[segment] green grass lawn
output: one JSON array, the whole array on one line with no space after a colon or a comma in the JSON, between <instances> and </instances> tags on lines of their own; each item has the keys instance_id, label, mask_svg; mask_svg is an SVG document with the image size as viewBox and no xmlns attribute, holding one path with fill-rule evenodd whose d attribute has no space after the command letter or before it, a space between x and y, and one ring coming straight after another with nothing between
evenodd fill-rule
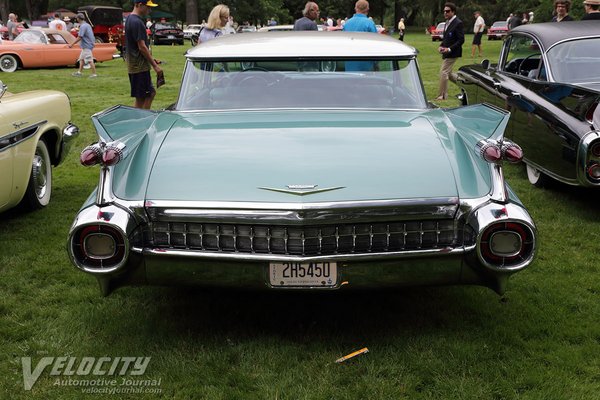
<instances>
[{"instance_id":1,"label":"green grass lawn","mask_svg":"<svg viewBox=\"0 0 600 400\"><path fill-rule=\"evenodd\" d=\"M32 357L32 369L44 357L152 357L146 372L135 379L158 380L159 386L146 387L146 393L115 394L113 398L250 399L600 399L600 229L599 192L557 185L549 189L536 189L528 183L522 165L505 168L508 180L531 212L539 231L538 257L531 266L511 279L507 295L501 298L489 289L474 287L421 288L353 293L312 293L250 292L148 287L119 289L106 299L101 296L95 279L76 270L69 262L65 247L68 230L76 211L98 182L98 168L83 168L78 161L79 150L96 139L89 116L115 104L132 104L124 62L117 60L98 65L98 79L71 78L72 69L46 69L0 73L0 79L14 92L43 88L63 90L71 97L74 121L82 130L65 164L54 170L54 184L51 204L41 211L27 212L17 209L0 214L0 399L60 399L107 398L106 394L84 394L81 387L59 385L68 376L52 374L48 366L30 392L24 390L21 357ZM162 60L167 82L158 92L153 108L164 108L176 100L186 46L154 47L154 56ZM419 63L428 97L436 97L440 57L428 35L409 32L404 39L419 50ZM370 352L341 364L334 363L337 358L367 346ZM495 62L501 42L483 42L484 52ZM469 35L458 67L471 62ZM452 98L441 105L452 107L458 103ZM82 381L95 377L71 377Z\"/></svg>"}]
</instances>

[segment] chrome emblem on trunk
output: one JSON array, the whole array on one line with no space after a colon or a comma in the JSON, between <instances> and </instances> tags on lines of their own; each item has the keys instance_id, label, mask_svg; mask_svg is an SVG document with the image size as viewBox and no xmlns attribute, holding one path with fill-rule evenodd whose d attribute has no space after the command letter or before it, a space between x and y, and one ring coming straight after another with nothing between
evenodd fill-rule
<instances>
[{"instance_id":1,"label":"chrome emblem on trunk","mask_svg":"<svg viewBox=\"0 0 600 400\"><path fill-rule=\"evenodd\" d=\"M281 188L259 187L259 189L266 190L283 193L291 194L300 196L319 193L341 189L345 188L343 187L316 188L319 186L317 185L286 185L287 189Z\"/></svg>"}]
</instances>

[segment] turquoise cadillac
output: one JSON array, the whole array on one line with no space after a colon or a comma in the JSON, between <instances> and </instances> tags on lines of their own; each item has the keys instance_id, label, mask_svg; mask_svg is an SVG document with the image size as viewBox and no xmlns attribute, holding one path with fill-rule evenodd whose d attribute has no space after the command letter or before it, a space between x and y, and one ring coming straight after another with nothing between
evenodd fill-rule
<instances>
[{"instance_id":1,"label":"turquoise cadillac","mask_svg":"<svg viewBox=\"0 0 600 400\"><path fill-rule=\"evenodd\" d=\"M76 216L68 237L68 250L74 266L96 277L105 296L123 285L195 285L262 288L272 290L324 290L458 284L481 284L503 294L510 276L531 264L536 248L536 228L526 209L503 179L503 162L518 162L523 156L520 148L503 137L510 114L487 104L442 110L427 103L418 71L415 49L389 37L365 33L273 32L221 37L189 50L179 98L169 110L153 111L117 106L92 116L99 139L80 154L83 166L100 165L100 183Z\"/></svg>"}]
</instances>

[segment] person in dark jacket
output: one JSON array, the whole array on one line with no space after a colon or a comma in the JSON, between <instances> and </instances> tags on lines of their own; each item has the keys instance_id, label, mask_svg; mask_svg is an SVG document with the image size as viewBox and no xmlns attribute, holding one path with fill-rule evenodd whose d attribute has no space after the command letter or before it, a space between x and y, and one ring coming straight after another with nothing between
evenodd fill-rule
<instances>
[{"instance_id":1,"label":"person in dark jacket","mask_svg":"<svg viewBox=\"0 0 600 400\"><path fill-rule=\"evenodd\" d=\"M463 23L456 15L456 5L450 2L446 2L443 10L446 21L442 42L437 51L442 55L443 62L440 71L440 82L437 100L446 100L448 96L448 80L456 81L455 75L452 70L457 58L462 57L462 46L464 42L464 28Z\"/></svg>"},{"instance_id":2,"label":"person in dark jacket","mask_svg":"<svg viewBox=\"0 0 600 400\"><path fill-rule=\"evenodd\" d=\"M600 0L585 0L583 3L586 14L583 16L582 20L600 20Z\"/></svg>"}]
</instances>

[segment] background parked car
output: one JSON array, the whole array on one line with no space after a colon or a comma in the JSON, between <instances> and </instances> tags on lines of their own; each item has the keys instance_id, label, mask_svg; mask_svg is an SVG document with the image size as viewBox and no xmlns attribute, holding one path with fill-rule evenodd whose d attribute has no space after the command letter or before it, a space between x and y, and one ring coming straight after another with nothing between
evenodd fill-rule
<instances>
[{"instance_id":1,"label":"background parked car","mask_svg":"<svg viewBox=\"0 0 600 400\"><path fill-rule=\"evenodd\" d=\"M70 49L68 45L76 40L69 32L54 30L47 28L39 28L37 29L27 29L23 31L12 41L4 42L0 48L0 70L4 72L13 72L20 68L32 68L53 67L77 65L81 49L78 43ZM93 55L95 62L102 62L112 60L116 56L116 43L97 43L93 50Z\"/></svg>"},{"instance_id":2,"label":"background parked car","mask_svg":"<svg viewBox=\"0 0 600 400\"><path fill-rule=\"evenodd\" d=\"M265 26L258 29L258 32L267 32L286 31L293 31L293 29L294 25L274 25L272 26Z\"/></svg>"},{"instance_id":3,"label":"background parked car","mask_svg":"<svg viewBox=\"0 0 600 400\"><path fill-rule=\"evenodd\" d=\"M445 22L440 22L436 27L435 29L431 31L431 40L434 41L440 41L443 39L443 35L445 27Z\"/></svg>"},{"instance_id":4,"label":"background parked car","mask_svg":"<svg viewBox=\"0 0 600 400\"><path fill-rule=\"evenodd\" d=\"M500 40L505 38L509 30L507 21L495 21L488 29L487 34L488 40Z\"/></svg>"},{"instance_id":5,"label":"background parked car","mask_svg":"<svg viewBox=\"0 0 600 400\"><path fill-rule=\"evenodd\" d=\"M45 90L33 91L14 94L6 92L7 88L0 80L0 212L13 207L22 202L28 207L34 209L46 206L50 201L52 186L52 166L58 166L67 154L72 140L78 135L78 128L70 123L71 113L69 98L62 92Z\"/></svg>"},{"instance_id":6,"label":"background parked car","mask_svg":"<svg viewBox=\"0 0 600 400\"><path fill-rule=\"evenodd\" d=\"M153 45L168 44L173 44L184 45L184 34L183 30L173 23L163 22L156 22L151 28L152 36L151 34Z\"/></svg>"},{"instance_id":7,"label":"background parked car","mask_svg":"<svg viewBox=\"0 0 600 400\"><path fill-rule=\"evenodd\" d=\"M458 82L462 92L462 104L470 104L486 102L511 111L510 124L506 134L523 148L529 181L536 186L543 186L551 178L567 184L600 188L600 71L600 24L593 21L561 23L559 30L556 23L539 23L523 25L511 30L503 45L497 66L485 61L480 65L470 65L461 67L458 72Z\"/></svg>"},{"instance_id":8,"label":"background parked car","mask_svg":"<svg viewBox=\"0 0 600 400\"><path fill-rule=\"evenodd\" d=\"M190 25L189 25L183 29L183 35L184 39L186 39L191 40L193 35L198 35L203 26L200 24L192 24Z\"/></svg>"},{"instance_id":9,"label":"background parked car","mask_svg":"<svg viewBox=\"0 0 600 400\"><path fill-rule=\"evenodd\" d=\"M248 33L255 32L257 31L257 27L253 25L239 25L237 29L237 33Z\"/></svg>"},{"instance_id":10,"label":"background parked car","mask_svg":"<svg viewBox=\"0 0 600 400\"><path fill-rule=\"evenodd\" d=\"M125 44L125 38L123 20L123 9L119 7L103 6L90 5L79 7L77 13L81 13L85 16L87 21L91 26L97 43L116 43L119 50L121 51ZM71 32L76 34L78 32L75 29Z\"/></svg>"}]
</instances>

